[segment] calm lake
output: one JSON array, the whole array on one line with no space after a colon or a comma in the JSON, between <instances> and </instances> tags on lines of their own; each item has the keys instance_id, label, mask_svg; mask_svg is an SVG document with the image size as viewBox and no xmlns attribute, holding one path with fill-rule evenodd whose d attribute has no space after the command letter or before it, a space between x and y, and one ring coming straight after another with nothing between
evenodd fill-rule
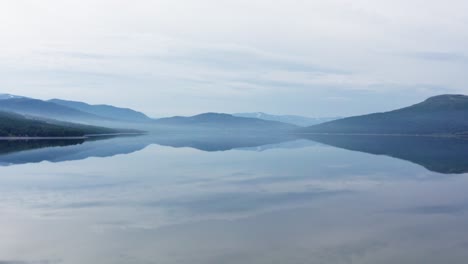
<instances>
[{"instance_id":1,"label":"calm lake","mask_svg":"<svg viewBox=\"0 0 468 264\"><path fill-rule=\"evenodd\" d=\"M452 138L352 136L260 137L250 136L145 135L128 137L51 141L0 141L0 264L81 264L85 263L116 264L276 264L407 263L468 263L468 140Z\"/></svg>"}]
</instances>

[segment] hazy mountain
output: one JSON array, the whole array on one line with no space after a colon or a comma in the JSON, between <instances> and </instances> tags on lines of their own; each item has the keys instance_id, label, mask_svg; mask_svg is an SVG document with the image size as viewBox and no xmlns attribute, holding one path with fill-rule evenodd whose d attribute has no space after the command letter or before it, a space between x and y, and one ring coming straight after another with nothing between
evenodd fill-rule
<instances>
[{"instance_id":1,"label":"hazy mountain","mask_svg":"<svg viewBox=\"0 0 468 264\"><path fill-rule=\"evenodd\" d=\"M0 100L4 100L18 98L25 98L23 97L9 94L0 94Z\"/></svg>"},{"instance_id":2,"label":"hazy mountain","mask_svg":"<svg viewBox=\"0 0 468 264\"><path fill-rule=\"evenodd\" d=\"M0 109L1 111L18 113L19 114L45 118L48 119L55 119L64 121L75 122L87 122L91 120L98 121L106 120L105 118L81 111L68 107L53 103L40 100L23 97L14 97L8 98L9 95L3 95L4 99L0 100Z\"/></svg>"},{"instance_id":3,"label":"hazy mountain","mask_svg":"<svg viewBox=\"0 0 468 264\"><path fill-rule=\"evenodd\" d=\"M27 118L18 114L4 112L0 112L0 137L80 137L89 134L99 134L116 133L116 130L98 127L87 126L74 124L54 124Z\"/></svg>"},{"instance_id":4,"label":"hazy mountain","mask_svg":"<svg viewBox=\"0 0 468 264\"><path fill-rule=\"evenodd\" d=\"M404 108L388 112L372 114L341 119L305 128L298 131L305 133L355 134L419 134L423 135L432 134L454 134L468 131L468 96L462 95L440 95L428 99L423 102Z\"/></svg>"},{"instance_id":5,"label":"hazy mountain","mask_svg":"<svg viewBox=\"0 0 468 264\"><path fill-rule=\"evenodd\" d=\"M85 103L81 102L64 100L58 99L53 99L48 101L59 105L64 106L87 113L97 116L119 121L132 122L149 122L153 120L141 112L126 108L121 108L109 105L92 105Z\"/></svg>"},{"instance_id":6,"label":"hazy mountain","mask_svg":"<svg viewBox=\"0 0 468 264\"><path fill-rule=\"evenodd\" d=\"M241 117L264 119L263 120L275 121L292 124L299 126L310 126L330 121L334 120L339 119L338 117L322 118L315 118L293 115L273 115L260 112L255 112L253 113L237 113L232 115L234 116Z\"/></svg>"},{"instance_id":7,"label":"hazy mountain","mask_svg":"<svg viewBox=\"0 0 468 264\"><path fill-rule=\"evenodd\" d=\"M295 125L277 121L267 120L255 118L239 117L227 114L207 113L189 117L173 117L157 119L152 119L140 112L126 108L121 108L109 105L92 105L82 102L54 99L47 101L5 94L0 96L0 110L22 114L47 120L56 120L117 128L125 127L136 128L141 130L161 132L169 130L201 132L207 130L221 132L244 131L258 131L272 133L291 131L298 127ZM263 117L268 118L265 114Z\"/></svg>"},{"instance_id":8,"label":"hazy mountain","mask_svg":"<svg viewBox=\"0 0 468 264\"><path fill-rule=\"evenodd\" d=\"M100 126L116 128L128 127L129 128L137 128L144 130L142 127L136 127L136 124L152 124L153 120L142 113L129 109L116 107L108 105L90 105L86 103L56 99L46 101L14 95L4 94L0 94L0 111L10 112L29 116L47 121L54 120Z\"/></svg>"},{"instance_id":9,"label":"hazy mountain","mask_svg":"<svg viewBox=\"0 0 468 264\"><path fill-rule=\"evenodd\" d=\"M167 118L163 118L155 120L154 123L161 128L176 129L200 129L232 131L261 131L270 133L292 131L298 127L294 125L275 121L270 121L253 118L237 117L229 114L211 113L205 113L199 115L188 117L179 117L181 116Z\"/></svg>"}]
</instances>

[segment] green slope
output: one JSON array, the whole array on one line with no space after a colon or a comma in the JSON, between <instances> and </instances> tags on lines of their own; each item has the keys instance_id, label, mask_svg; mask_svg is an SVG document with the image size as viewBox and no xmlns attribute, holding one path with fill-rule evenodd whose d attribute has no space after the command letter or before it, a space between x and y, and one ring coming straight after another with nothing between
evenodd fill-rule
<instances>
[{"instance_id":1,"label":"green slope","mask_svg":"<svg viewBox=\"0 0 468 264\"><path fill-rule=\"evenodd\" d=\"M91 134L99 134L116 133L117 131L112 129L97 127L65 123L54 123L30 119L20 115L6 112L0 112L0 137L79 137Z\"/></svg>"}]
</instances>

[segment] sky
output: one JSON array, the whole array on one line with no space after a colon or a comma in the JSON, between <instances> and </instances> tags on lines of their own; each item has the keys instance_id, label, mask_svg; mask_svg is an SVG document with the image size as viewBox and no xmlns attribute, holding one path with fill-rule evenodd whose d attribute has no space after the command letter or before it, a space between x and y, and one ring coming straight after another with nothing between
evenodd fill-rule
<instances>
[{"instance_id":1,"label":"sky","mask_svg":"<svg viewBox=\"0 0 468 264\"><path fill-rule=\"evenodd\" d=\"M260 111L275 114L296 114L316 117L345 116L384 111L412 104L434 95L449 93L468 94L468 1L463 0L232 0L6 0L0 2L0 92L44 99L58 98L84 101L94 104L103 103L134 108L154 117L173 115L190 115L205 112L224 112L228 113Z\"/></svg>"}]
</instances>

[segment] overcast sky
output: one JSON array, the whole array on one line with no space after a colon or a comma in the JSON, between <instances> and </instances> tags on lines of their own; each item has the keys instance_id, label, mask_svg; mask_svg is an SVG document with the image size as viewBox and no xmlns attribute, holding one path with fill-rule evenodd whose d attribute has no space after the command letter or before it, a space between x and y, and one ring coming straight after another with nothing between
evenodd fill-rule
<instances>
[{"instance_id":1,"label":"overcast sky","mask_svg":"<svg viewBox=\"0 0 468 264\"><path fill-rule=\"evenodd\" d=\"M312 116L342 116L387 110L414 103L429 96L444 93L468 93L468 1L463 0L241 0L4 0L0 2L0 92L23 95L42 99L59 98L85 101L91 103L105 103L135 108L155 117L178 114L187 115L205 112L237 112L262 111L277 114L298 114Z\"/></svg>"}]
</instances>

